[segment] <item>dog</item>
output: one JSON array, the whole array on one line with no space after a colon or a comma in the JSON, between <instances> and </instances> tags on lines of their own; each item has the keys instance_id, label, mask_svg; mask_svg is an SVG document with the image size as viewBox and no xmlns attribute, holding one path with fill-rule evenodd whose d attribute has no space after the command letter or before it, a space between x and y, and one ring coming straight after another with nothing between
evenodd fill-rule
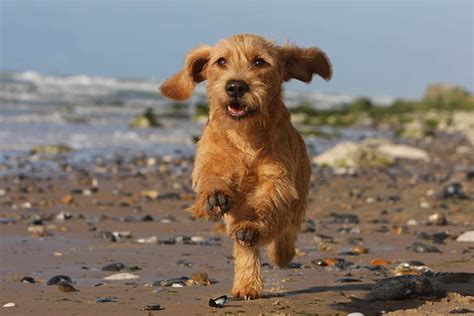
<instances>
[{"instance_id":1,"label":"dog","mask_svg":"<svg viewBox=\"0 0 474 316\"><path fill-rule=\"evenodd\" d=\"M188 52L183 69L162 83L160 90L163 95L174 100L185 100L191 96L197 83L207 80L206 90L209 104L209 117L201 138L198 142L192 179L193 188L196 193L196 199L190 210L194 217L211 220L224 219L228 233L234 241L233 252L235 267L232 294L235 298L254 299L261 297L263 290L261 271L260 248L268 244L268 253L272 262L280 267L286 267L295 256L295 244L305 213L311 170L304 141L290 121L290 114L282 100L282 83L294 79L309 83L315 74L329 81L332 76L332 65L326 54L317 47L303 48L288 44L280 46L257 35L249 34L238 34L222 40L214 46L202 45Z\"/></svg>"}]
</instances>

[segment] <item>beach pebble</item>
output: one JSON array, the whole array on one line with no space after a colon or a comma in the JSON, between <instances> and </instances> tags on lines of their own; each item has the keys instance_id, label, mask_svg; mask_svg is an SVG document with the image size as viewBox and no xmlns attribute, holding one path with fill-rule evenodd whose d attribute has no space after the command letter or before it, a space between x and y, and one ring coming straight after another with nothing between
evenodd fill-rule
<instances>
[{"instance_id":1,"label":"beach pebble","mask_svg":"<svg viewBox=\"0 0 474 316\"><path fill-rule=\"evenodd\" d=\"M461 242L474 242L474 231L467 231L457 237L456 241Z\"/></svg>"},{"instance_id":2,"label":"beach pebble","mask_svg":"<svg viewBox=\"0 0 474 316\"><path fill-rule=\"evenodd\" d=\"M448 224L448 222L446 218L443 214L437 213L431 214L428 218L429 223L433 224L431 225L443 226Z\"/></svg>"},{"instance_id":3,"label":"beach pebble","mask_svg":"<svg viewBox=\"0 0 474 316\"><path fill-rule=\"evenodd\" d=\"M474 310L469 309L461 307L457 307L455 308L448 313L450 314L474 314Z\"/></svg>"},{"instance_id":4,"label":"beach pebble","mask_svg":"<svg viewBox=\"0 0 474 316\"><path fill-rule=\"evenodd\" d=\"M323 267L328 265L324 260L320 259L313 259L315 260L311 260L311 263L316 266Z\"/></svg>"},{"instance_id":5,"label":"beach pebble","mask_svg":"<svg viewBox=\"0 0 474 316\"><path fill-rule=\"evenodd\" d=\"M332 217L332 223L341 224L357 224L359 223L359 219L357 215L353 214L345 214L333 213L329 215Z\"/></svg>"},{"instance_id":6,"label":"beach pebble","mask_svg":"<svg viewBox=\"0 0 474 316\"><path fill-rule=\"evenodd\" d=\"M391 261L385 259L381 259L377 258L378 259L374 259L371 261L371 265L376 266L386 266L391 264Z\"/></svg>"},{"instance_id":7,"label":"beach pebble","mask_svg":"<svg viewBox=\"0 0 474 316\"><path fill-rule=\"evenodd\" d=\"M123 263L119 262L113 262L115 263L108 264L101 268L102 271L120 271L124 269L125 269L126 266Z\"/></svg>"},{"instance_id":8,"label":"beach pebble","mask_svg":"<svg viewBox=\"0 0 474 316\"><path fill-rule=\"evenodd\" d=\"M163 286L167 287L169 286L173 286L173 284L180 284L184 286L187 280L190 278L183 276L179 278L172 278L167 280L155 281L153 284L153 286Z\"/></svg>"},{"instance_id":9,"label":"beach pebble","mask_svg":"<svg viewBox=\"0 0 474 316\"><path fill-rule=\"evenodd\" d=\"M149 244L153 244L158 243L158 237L156 236L152 236L150 237L137 239L137 243Z\"/></svg>"},{"instance_id":10,"label":"beach pebble","mask_svg":"<svg viewBox=\"0 0 474 316\"><path fill-rule=\"evenodd\" d=\"M69 205L73 203L75 199L72 195L69 194L64 196L61 199L62 203L66 204L70 204Z\"/></svg>"},{"instance_id":11,"label":"beach pebble","mask_svg":"<svg viewBox=\"0 0 474 316\"><path fill-rule=\"evenodd\" d=\"M29 276L26 276L22 278L21 277L20 282L24 283L28 283L32 284L36 283L35 279L34 278Z\"/></svg>"},{"instance_id":12,"label":"beach pebble","mask_svg":"<svg viewBox=\"0 0 474 316\"><path fill-rule=\"evenodd\" d=\"M443 188L443 190L441 194L441 197L445 199L469 199L469 196L464 192L461 184L457 182L450 184Z\"/></svg>"},{"instance_id":13,"label":"beach pebble","mask_svg":"<svg viewBox=\"0 0 474 316\"><path fill-rule=\"evenodd\" d=\"M144 216L140 219L140 221L145 222L150 222L154 221L154 218L150 215L148 214Z\"/></svg>"},{"instance_id":14,"label":"beach pebble","mask_svg":"<svg viewBox=\"0 0 474 316\"><path fill-rule=\"evenodd\" d=\"M96 301L94 302L99 303L115 302L116 302L116 300L110 297L103 297L105 298L100 298L96 299Z\"/></svg>"},{"instance_id":15,"label":"beach pebble","mask_svg":"<svg viewBox=\"0 0 474 316\"><path fill-rule=\"evenodd\" d=\"M118 280L132 280L139 279L140 277L139 275L128 273L120 273L116 274L113 274L102 279L111 281Z\"/></svg>"},{"instance_id":16,"label":"beach pebble","mask_svg":"<svg viewBox=\"0 0 474 316\"><path fill-rule=\"evenodd\" d=\"M17 306L16 303L12 302L11 302L4 304L3 307L6 308L15 307Z\"/></svg>"},{"instance_id":17,"label":"beach pebble","mask_svg":"<svg viewBox=\"0 0 474 316\"><path fill-rule=\"evenodd\" d=\"M351 251L356 253L359 254L365 254L369 252L369 249L365 247L361 246L357 245L359 246L356 246L352 247Z\"/></svg>"},{"instance_id":18,"label":"beach pebble","mask_svg":"<svg viewBox=\"0 0 474 316\"><path fill-rule=\"evenodd\" d=\"M305 219L302 224L301 227L301 232L304 233L308 233L315 232L316 230L316 225L314 221L310 219Z\"/></svg>"},{"instance_id":19,"label":"beach pebble","mask_svg":"<svg viewBox=\"0 0 474 316\"><path fill-rule=\"evenodd\" d=\"M176 263L178 266L185 267L191 267L193 265L191 261L185 259L181 259L176 262Z\"/></svg>"},{"instance_id":20,"label":"beach pebble","mask_svg":"<svg viewBox=\"0 0 474 316\"><path fill-rule=\"evenodd\" d=\"M354 283L361 282L361 280L359 279L351 278L345 277L347 278L339 278L334 281L337 283Z\"/></svg>"},{"instance_id":21,"label":"beach pebble","mask_svg":"<svg viewBox=\"0 0 474 316\"><path fill-rule=\"evenodd\" d=\"M227 302L228 298L226 295L224 295L215 299L211 298L209 300L208 304L210 307L221 308L225 306L223 305Z\"/></svg>"},{"instance_id":22,"label":"beach pebble","mask_svg":"<svg viewBox=\"0 0 474 316\"><path fill-rule=\"evenodd\" d=\"M156 311L161 309L161 306L158 304L149 304L145 305L142 309L142 311Z\"/></svg>"},{"instance_id":23,"label":"beach pebble","mask_svg":"<svg viewBox=\"0 0 474 316\"><path fill-rule=\"evenodd\" d=\"M47 281L47 285L56 285L62 282L73 283L71 278L69 276L63 275L58 275L54 276Z\"/></svg>"},{"instance_id":24,"label":"beach pebble","mask_svg":"<svg viewBox=\"0 0 474 316\"><path fill-rule=\"evenodd\" d=\"M74 292L78 291L71 283L62 281L58 285L58 290L64 292Z\"/></svg>"},{"instance_id":25,"label":"beach pebble","mask_svg":"<svg viewBox=\"0 0 474 316\"><path fill-rule=\"evenodd\" d=\"M423 263L418 261L410 261L406 262L403 262L396 266L393 271L394 275L398 276L403 275L429 275L433 274L433 271Z\"/></svg>"},{"instance_id":26,"label":"beach pebble","mask_svg":"<svg viewBox=\"0 0 474 316\"><path fill-rule=\"evenodd\" d=\"M366 315L360 312L353 312L346 315L349 316L364 316Z\"/></svg>"},{"instance_id":27,"label":"beach pebble","mask_svg":"<svg viewBox=\"0 0 474 316\"><path fill-rule=\"evenodd\" d=\"M189 280L186 281L186 285L191 286L189 285L193 285L206 286L211 285L211 282L206 272L197 272L199 273L194 273Z\"/></svg>"},{"instance_id":28,"label":"beach pebble","mask_svg":"<svg viewBox=\"0 0 474 316\"><path fill-rule=\"evenodd\" d=\"M424 243L419 242L415 242L410 246L406 248L409 250L418 253L440 253L441 251L437 247L424 244Z\"/></svg>"}]
</instances>

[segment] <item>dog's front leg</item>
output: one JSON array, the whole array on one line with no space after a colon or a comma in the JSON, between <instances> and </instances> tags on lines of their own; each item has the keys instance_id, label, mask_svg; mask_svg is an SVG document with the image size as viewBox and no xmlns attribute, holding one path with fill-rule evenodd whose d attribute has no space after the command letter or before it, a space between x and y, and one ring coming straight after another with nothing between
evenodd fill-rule
<instances>
[{"instance_id":1,"label":"dog's front leg","mask_svg":"<svg viewBox=\"0 0 474 316\"><path fill-rule=\"evenodd\" d=\"M191 213L197 218L202 218L210 220L219 220L224 214L230 210L231 205L235 200L235 196L233 188L232 174L233 170L221 162L226 156L207 153L198 152L193 173L193 188L196 193L196 198L195 202L190 209Z\"/></svg>"},{"instance_id":2,"label":"dog's front leg","mask_svg":"<svg viewBox=\"0 0 474 316\"><path fill-rule=\"evenodd\" d=\"M286 226L292 225L291 216L288 212L291 210L291 206L294 201L298 199L298 194L293 182L287 174L279 168L272 166L261 167L256 187L254 192L247 200L247 206L251 211L244 215L246 217L236 218L231 228L231 232L236 240L243 246L252 246L256 244L265 244L276 238L280 233L284 231Z\"/></svg>"},{"instance_id":3,"label":"dog's front leg","mask_svg":"<svg viewBox=\"0 0 474 316\"><path fill-rule=\"evenodd\" d=\"M238 241L234 241L233 255L235 259L235 266L234 281L232 291L232 295L237 298L242 298L247 300L254 299L261 297L263 289L263 282L261 276L261 264L259 252L259 247L255 246L251 247L243 246Z\"/></svg>"}]
</instances>

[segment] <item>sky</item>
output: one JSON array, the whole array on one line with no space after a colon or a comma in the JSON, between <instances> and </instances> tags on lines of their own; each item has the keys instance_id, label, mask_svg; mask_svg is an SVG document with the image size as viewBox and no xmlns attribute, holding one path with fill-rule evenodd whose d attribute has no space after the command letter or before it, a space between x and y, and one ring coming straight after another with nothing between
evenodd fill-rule
<instances>
[{"instance_id":1,"label":"sky","mask_svg":"<svg viewBox=\"0 0 474 316\"><path fill-rule=\"evenodd\" d=\"M201 43L214 44L220 39L238 33L257 33L283 44L286 40L301 46L317 46L325 51L333 63L334 77L330 82L315 80L309 85L295 81L288 84L289 89L373 96L382 95L411 98L421 97L427 84L440 82L460 85L473 91L473 1L448 0L400 1L379 0L375 1L264 1L232 0L210 1L78 0L0 0L0 70L7 71L32 70L47 74L83 74L137 78L164 79L180 69L186 52Z\"/></svg>"}]
</instances>

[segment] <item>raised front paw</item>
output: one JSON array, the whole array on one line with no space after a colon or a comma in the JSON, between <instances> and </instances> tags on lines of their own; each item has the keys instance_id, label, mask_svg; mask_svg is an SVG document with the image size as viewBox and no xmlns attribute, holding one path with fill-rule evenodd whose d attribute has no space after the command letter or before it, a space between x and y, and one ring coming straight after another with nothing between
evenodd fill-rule
<instances>
[{"instance_id":1,"label":"raised front paw","mask_svg":"<svg viewBox=\"0 0 474 316\"><path fill-rule=\"evenodd\" d=\"M259 237L259 232L255 226L249 223L245 224L242 224L235 228L233 232L236 240L241 245L245 247L251 247L255 246L258 241Z\"/></svg>"},{"instance_id":2,"label":"raised front paw","mask_svg":"<svg viewBox=\"0 0 474 316\"><path fill-rule=\"evenodd\" d=\"M218 220L229 210L231 203L231 199L228 194L217 190L209 194L199 194L198 198L194 207L194 215L199 218L199 217L203 217L214 221Z\"/></svg>"}]
</instances>

